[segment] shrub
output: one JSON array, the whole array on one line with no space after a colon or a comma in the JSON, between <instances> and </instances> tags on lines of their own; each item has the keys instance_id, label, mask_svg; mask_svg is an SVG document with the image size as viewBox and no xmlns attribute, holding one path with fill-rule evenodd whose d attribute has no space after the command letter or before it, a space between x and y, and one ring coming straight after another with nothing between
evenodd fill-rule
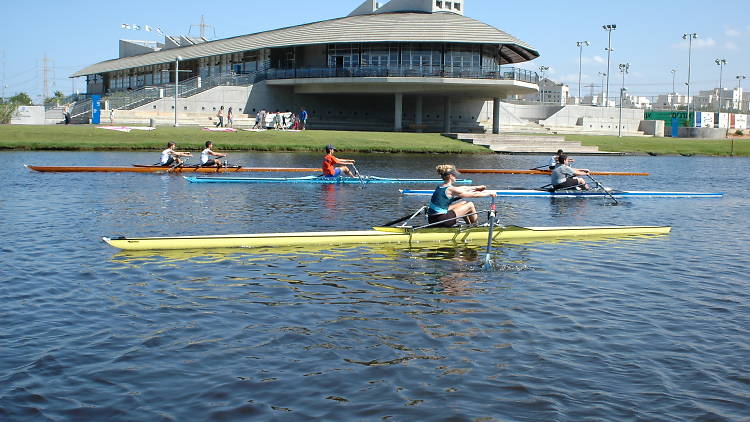
<instances>
[{"instance_id":1,"label":"shrub","mask_svg":"<svg viewBox=\"0 0 750 422\"><path fill-rule=\"evenodd\" d=\"M738 129L737 131L736 129L735 135L738 136L743 136L744 134L744 132L743 131Z\"/></svg>"}]
</instances>

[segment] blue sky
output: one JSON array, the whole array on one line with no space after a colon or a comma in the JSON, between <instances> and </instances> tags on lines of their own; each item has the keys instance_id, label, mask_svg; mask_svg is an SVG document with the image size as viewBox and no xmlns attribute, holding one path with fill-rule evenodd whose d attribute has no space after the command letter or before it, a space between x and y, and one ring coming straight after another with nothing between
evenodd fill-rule
<instances>
[{"instance_id":1,"label":"blue sky","mask_svg":"<svg viewBox=\"0 0 750 422\"><path fill-rule=\"evenodd\" d=\"M654 96L672 90L672 68L677 70L677 92L685 93L687 75L688 47L681 35L688 32L698 33L700 38L694 42L691 93L719 86L719 68L713 60L722 57L728 61L723 78L724 86L737 87L737 75L750 76L750 22L746 0L721 0L709 2L693 0L673 1L554 1L518 2L495 0L465 0L466 15L501 29L534 46L541 54L540 58L519 66L531 69L549 65L548 77L569 84L573 95L578 94L578 51L576 41L588 41L592 44L583 51L583 94L590 93L592 82L598 85L593 91L601 91L599 72L606 72L607 33L600 26L614 23L610 96L621 84L621 75L617 70L617 64L628 62L631 66L625 84L632 95ZM68 75L90 64L117 57L119 38L158 40L155 33L121 30L120 25L124 23L161 27L168 34L187 34L191 24L198 24L202 15L215 29L217 39L344 16L360 4L362 0L328 0L322 1L288 0L277 3L249 1L149 1L139 0L98 2L37 0L31 8L24 2L7 2L2 7L5 18L0 30L0 75L6 96L25 91L36 100L42 91L41 75L42 59L46 53L50 61L51 91L60 90L67 94L75 88L83 90L80 83L74 87ZM750 90L750 78L742 86Z\"/></svg>"}]
</instances>

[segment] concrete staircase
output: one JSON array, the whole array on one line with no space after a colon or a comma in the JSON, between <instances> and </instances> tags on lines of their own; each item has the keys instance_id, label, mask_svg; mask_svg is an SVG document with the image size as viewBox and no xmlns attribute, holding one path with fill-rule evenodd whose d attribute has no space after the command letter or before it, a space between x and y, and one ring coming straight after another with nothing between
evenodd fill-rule
<instances>
[{"instance_id":1,"label":"concrete staircase","mask_svg":"<svg viewBox=\"0 0 750 422\"><path fill-rule=\"evenodd\" d=\"M486 134L462 133L451 133L442 135L476 145L485 146L496 153L509 154L554 154L558 149L562 149L567 153L572 153L578 155L609 155L618 153L602 152L595 146L584 146L579 142L566 141L564 137L551 135L534 135L522 133Z\"/></svg>"}]
</instances>

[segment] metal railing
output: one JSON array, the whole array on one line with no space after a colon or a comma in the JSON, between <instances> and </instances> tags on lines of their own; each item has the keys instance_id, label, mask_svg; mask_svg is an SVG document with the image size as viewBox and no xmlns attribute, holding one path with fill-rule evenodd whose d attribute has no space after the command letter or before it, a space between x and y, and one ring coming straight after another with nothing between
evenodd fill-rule
<instances>
[{"instance_id":1,"label":"metal railing","mask_svg":"<svg viewBox=\"0 0 750 422\"><path fill-rule=\"evenodd\" d=\"M196 76L179 82L179 98L187 98L218 86L247 86L266 80L321 78L401 77L463 78L468 79L499 80L513 80L537 84L539 80L537 73L529 70L511 67L505 67L497 69L422 67L360 67L338 68L321 67L320 68L268 69L245 73L228 73L205 77ZM109 104L110 109L130 110L157 100L161 98L174 96L174 83L169 83L164 85L144 87L135 90L114 92L104 98Z\"/></svg>"}]
</instances>

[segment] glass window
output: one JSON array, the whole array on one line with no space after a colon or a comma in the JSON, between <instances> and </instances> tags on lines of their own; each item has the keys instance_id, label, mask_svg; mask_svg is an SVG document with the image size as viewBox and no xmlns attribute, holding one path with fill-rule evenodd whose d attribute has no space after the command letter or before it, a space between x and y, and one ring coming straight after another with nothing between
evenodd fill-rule
<instances>
[{"instance_id":1,"label":"glass window","mask_svg":"<svg viewBox=\"0 0 750 422\"><path fill-rule=\"evenodd\" d=\"M335 68L346 68L357 67L360 65L359 54L359 46L356 44L336 44L328 46L328 66Z\"/></svg>"},{"instance_id":2,"label":"glass window","mask_svg":"<svg viewBox=\"0 0 750 422\"><path fill-rule=\"evenodd\" d=\"M481 66L481 58L479 46L465 45L453 45L446 48L445 62L446 70L479 70Z\"/></svg>"},{"instance_id":3,"label":"glass window","mask_svg":"<svg viewBox=\"0 0 750 422\"><path fill-rule=\"evenodd\" d=\"M361 65L363 67L398 67L398 45L386 43L384 44L377 44L365 45L362 50Z\"/></svg>"},{"instance_id":4,"label":"glass window","mask_svg":"<svg viewBox=\"0 0 750 422\"><path fill-rule=\"evenodd\" d=\"M440 45L434 44L408 44L404 46L402 53L402 66L411 69L417 69L423 72L435 72L441 70L442 54L442 49Z\"/></svg>"}]
</instances>

